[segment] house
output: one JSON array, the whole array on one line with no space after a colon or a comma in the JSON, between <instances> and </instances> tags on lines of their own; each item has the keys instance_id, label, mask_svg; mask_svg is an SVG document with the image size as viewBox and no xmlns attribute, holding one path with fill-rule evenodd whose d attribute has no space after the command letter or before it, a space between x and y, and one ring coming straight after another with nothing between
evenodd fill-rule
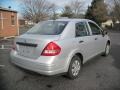
<instances>
[{"instance_id":1,"label":"house","mask_svg":"<svg viewBox=\"0 0 120 90\"><path fill-rule=\"evenodd\" d=\"M19 18L19 27L30 25L34 25L35 23L29 20L26 20L22 18Z\"/></svg>"},{"instance_id":2,"label":"house","mask_svg":"<svg viewBox=\"0 0 120 90\"><path fill-rule=\"evenodd\" d=\"M23 26L27 23L24 22L27 20L23 19L19 19L19 26Z\"/></svg>"},{"instance_id":3,"label":"house","mask_svg":"<svg viewBox=\"0 0 120 90\"><path fill-rule=\"evenodd\" d=\"M19 28L17 15L17 11L16 11L9 9L0 7L0 38L10 37L14 36L19 35Z\"/></svg>"},{"instance_id":4,"label":"house","mask_svg":"<svg viewBox=\"0 0 120 90\"><path fill-rule=\"evenodd\" d=\"M102 26L103 28L110 27L112 28L113 26L113 21L110 19L106 21L107 22L102 23Z\"/></svg>"},{"instance_id":5,"label":"house","mask_svg":"<svg viewBox=\"0 0 120 90\"><path fill-rule=\"evenodd\" d=\"M118 20L117 19L115 23L117 24L120 24L120 21Z\"/></svg>"},{"instance_id":6,"label":"house","mask_svg":"<svg viewBox=\"0 0 120 90\"><path fill-rule=\"evenodd\" d=\"M31 21L26 20L25 23L27 25L34 25L37 24Z\"/></svg>"}]
</instances>

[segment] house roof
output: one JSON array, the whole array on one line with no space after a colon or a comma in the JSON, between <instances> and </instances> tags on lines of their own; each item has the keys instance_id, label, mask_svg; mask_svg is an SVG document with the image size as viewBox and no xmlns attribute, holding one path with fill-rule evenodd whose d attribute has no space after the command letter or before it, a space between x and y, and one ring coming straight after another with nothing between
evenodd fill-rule
<instances>
[{"instance_id":1,"label":"house roof","mask_svg":"<svg viewBox=\"0 0 120 90\"><path fill-rule=\"evenodd\" d=\"M0 7L0 11L4 11L13 12L17 13L17 11L6 8Z\"/></svg>"}]
</instances>

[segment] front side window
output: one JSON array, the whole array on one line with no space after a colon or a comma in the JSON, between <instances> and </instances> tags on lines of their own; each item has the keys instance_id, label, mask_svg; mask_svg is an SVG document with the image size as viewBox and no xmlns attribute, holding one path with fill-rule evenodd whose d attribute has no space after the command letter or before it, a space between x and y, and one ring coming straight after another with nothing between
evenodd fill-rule
<instances>
[{"instance_id":1,"label":"front side window","mask_svg":"<svg viewBox=\"0 0 120 90\"><path fill-rule=\"evenodd\" d=\"M76 37L84 36L88 36L88 33L86 29L87 29L86 26L87 25L83 22L79 22L78 24L77 22L75 28L76 26Z\"/></svg>"},{"instance_id":2,"label":"front side window","mask_svg":"<svg viewBox=\"0 0 120 90\"><path fill-rule=\"evenodd\" d=\"M45 22L41 22L37 24L28 31L27 34L33 34L46 35L57 35L61 34L64 29L66 26L68 22L66 21L43 21Z\"/></svg>"},{"instance_id":3,"label":"front side window","mask_svg":"<svg viewBox=\"0 0 120 90\"><path fill-rule=\"evenodd\" d=\"M97 35L101 34L101 30L98 26L93 23L89 22L90 27L93 35Z\"/></svg>"}]
</instances>

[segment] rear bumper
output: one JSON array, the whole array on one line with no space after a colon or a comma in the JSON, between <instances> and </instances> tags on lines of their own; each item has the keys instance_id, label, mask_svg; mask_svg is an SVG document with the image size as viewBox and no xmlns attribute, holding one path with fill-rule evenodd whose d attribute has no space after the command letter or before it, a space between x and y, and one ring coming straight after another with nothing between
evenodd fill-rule
<instances>
[{"instance_id":1,"label":"rear bumper","mask_svg":"<svg viewBox=\"0 0 120 90\"><path fill-rule=\"evenodd\" d=\"M64 73L65 71L66 70L62 67L64 66L56 65L49 64L45 63L47 64L43 63L40 63L40 58L39 59L35 60L34 60L24 57L17 55L17 53L12 51L10 54L11 58L11 62L18 66L22 67L22 68L30 70L44 75L53 75L61 73ZM41 59L45 59L43 58L41 58Z\"/></svg>"}]
</instances>

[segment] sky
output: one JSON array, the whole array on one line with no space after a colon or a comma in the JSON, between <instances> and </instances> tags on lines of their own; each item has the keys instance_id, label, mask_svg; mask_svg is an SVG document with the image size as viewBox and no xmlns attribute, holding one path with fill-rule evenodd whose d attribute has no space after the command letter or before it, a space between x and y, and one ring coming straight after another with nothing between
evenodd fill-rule
<instances>
[{"instance_id":1,"label":"sky","mask_svg":"<svg viewBox=\"0 0 120 90\"><path fill-rule=\"evenodd\" d=\"M18 11L19 15L21 12L21 0L0 0L1 5L6 8L9 8L7 7L11 6L11 9ZM63 8L66 4L70 2L72 0L47 0L51 2L51 3L55 3L58 7ZM85 8L89 7L87 6L90 5L92 0L79 0L81 1L85 2L84 3Z\"/></svg>"},{"instance_id":2,"label":"sky","mask_svg":"<svg viewBox=\"0 0 120 90\"><path fill-rule=\"evenodd\" d=\"M11 9L15 10L20 11L20 7L18 6L20 6L20 2L17 0L0 0L0 3L3 7L8 8L10 5L11 7Z\"/></svg>"}]
</instances>

